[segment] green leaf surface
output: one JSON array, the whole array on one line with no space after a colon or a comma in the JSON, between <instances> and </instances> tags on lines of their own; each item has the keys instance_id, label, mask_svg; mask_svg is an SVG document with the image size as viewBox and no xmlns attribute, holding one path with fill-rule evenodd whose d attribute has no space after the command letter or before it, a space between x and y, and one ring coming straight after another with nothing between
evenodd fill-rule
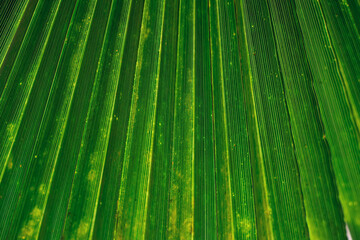
<instances>
[{"instance_id":1,"label":"green leaf surface","mask_svg":"<svg viewBox=\"0 0 360 240\"><path fill-rule=\"evenodd\" d=\"M0 239L315 239L360 239L360 2L356 0L206 0L2 0L0 7Z\"/></svg>"}]
</instances>

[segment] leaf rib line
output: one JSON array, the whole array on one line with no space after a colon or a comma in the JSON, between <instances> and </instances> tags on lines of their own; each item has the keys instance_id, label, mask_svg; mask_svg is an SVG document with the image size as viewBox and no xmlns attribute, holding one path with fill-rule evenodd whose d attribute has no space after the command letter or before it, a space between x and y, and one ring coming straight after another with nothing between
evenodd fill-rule
<instances>
[{"instance_id":1,"label":"leaf rib line","mask_svg":"<svg viewBox=\"0 0 360 240\"><path fill-rule=\"evenodd\" d=\"M220 64L219 62L220 67L221 85L221 93L222 99L221 99L223 107L223 115L222 117L224 121L225 134L226 158L227 164L226 162L228 174L229 173L230 175L230 161L228 131L227 121L226 110L225 92L224 81L223 64L222 53L223 55L222 46L222 41L220 33L220 12L219 1L217 0L216 3L217 14L216 15L216 22L218 30L219 52ZM230 176L227 176L227 178L229 189L229 195L230 199L229 200L231 216L231 238L234 239L235 230L234 229L234 222L232 201L231 196L232 198L232 188L231 183Z\"/></svg>"},{"instance_id":2,"label":"leaf rib line","mask_svg":"<svg viewBox=\"0 0 360 240\"><path fill-rule=\"evenodd\" d=\"M272 31L271 31L273 36L276 53L277 66L279 67L279 73L282 84L282 88L284 95L284 101L286 109L286 114L288 121L290 131L291 141L294 151L294 155L296 170L298 174L297 181L299 182L300 188L300 194L302 205L303 203L302 211L306 220L306 234L308 238L309 236L309 230L308 223L306 215L306 211L304 205L304 200L303 191L301 185L301 179L299 166L298 159L296 152L295 142L294 139L289 110L288 102L287 102L285 85L284 78L281 68L281 64L279 58L279 53L277 41L276 39L274 26L271 9L269 5L270 0L266 0L266 3L270 19L269 21L270 21Z\"/></svg>"}]
</instances>

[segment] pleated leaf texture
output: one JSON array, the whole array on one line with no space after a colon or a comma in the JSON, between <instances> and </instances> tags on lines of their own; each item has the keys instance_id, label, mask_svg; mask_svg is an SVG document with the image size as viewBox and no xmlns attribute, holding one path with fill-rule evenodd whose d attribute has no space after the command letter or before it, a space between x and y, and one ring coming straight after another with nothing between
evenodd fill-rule
<instances>
[{"instance_id":1,"label":"pleated leaf texture","mask_svg":"<svg viewBox=\"0 0 360 240\"><path fill-rule=\"evenodd\" d=\"M360 0L0 0L0 240L21 239L130 239L227 239L316 240L360 239Z\"/></svg>"}]
</instances>

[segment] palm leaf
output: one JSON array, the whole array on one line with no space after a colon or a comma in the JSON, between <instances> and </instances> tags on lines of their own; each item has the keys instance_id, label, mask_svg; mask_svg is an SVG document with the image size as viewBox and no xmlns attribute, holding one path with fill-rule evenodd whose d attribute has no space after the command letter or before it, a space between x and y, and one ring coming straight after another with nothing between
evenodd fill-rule
<instances>
[{"instance_id":1,"label":"palm leaf","mask_svg":"<svg viewBox=\"0 0 360 240\"><path fill-rule=\"evenodd\" d=\"M360 239L360 80L360 2L355 0L290 0L210 0L206 1L184 0L3 0L0 6L0 180L0 239L301 239Z\"/></svg>"}]
</instances>

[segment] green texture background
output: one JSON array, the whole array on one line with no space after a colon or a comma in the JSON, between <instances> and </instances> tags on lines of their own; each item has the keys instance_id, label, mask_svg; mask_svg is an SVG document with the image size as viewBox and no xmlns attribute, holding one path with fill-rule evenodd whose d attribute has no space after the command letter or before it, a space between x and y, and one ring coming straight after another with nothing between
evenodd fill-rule
<instances>
[{"instance_id":1,"label":"green texture background","mask_svg":"<svg viewBox=\"0 0 360 240\"><path fill-rule=\"evenodd\" d=\"M306 239L317 240L346 239L351 234L353 240L360 238L360 0L0 0L0 239L262 239L285 240Z\"/></svg>"}]
</instances>

